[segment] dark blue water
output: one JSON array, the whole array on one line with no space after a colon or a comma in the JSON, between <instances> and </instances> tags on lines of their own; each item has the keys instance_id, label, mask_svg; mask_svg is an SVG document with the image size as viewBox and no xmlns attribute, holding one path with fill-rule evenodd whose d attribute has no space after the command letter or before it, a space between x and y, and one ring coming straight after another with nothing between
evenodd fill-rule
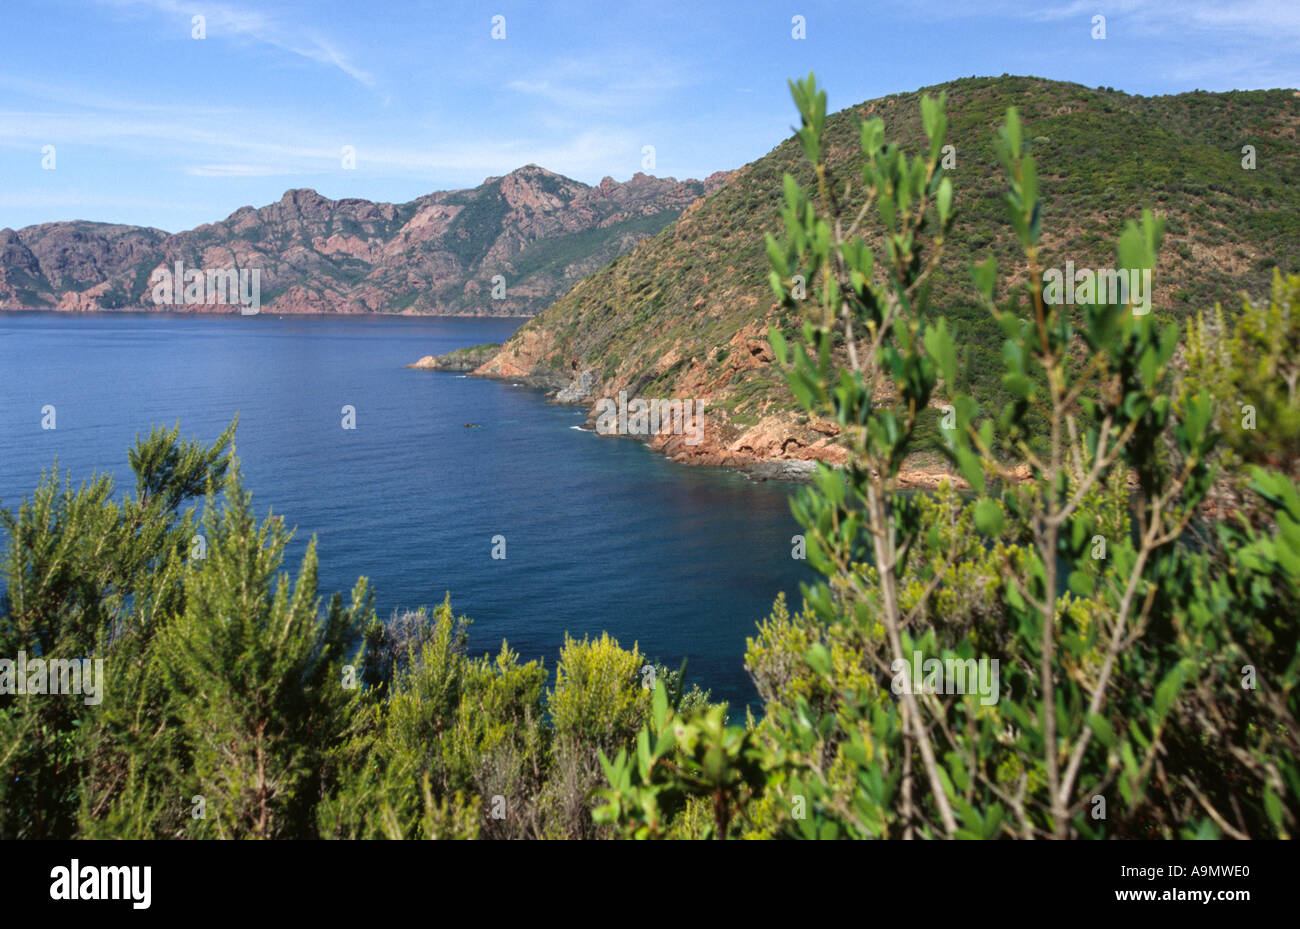
<instances>
[{"instance_id":1,"label":"dark blue water","mask_svg":"<svg viewBox=\"0 0 1300 929\"><path fill-rule=\"evenodd\" d=\"M211 442L238 412L237 450L258 514L273 510L299 529L285 567L294 571L309 537L318 537L322 594L350 590L358 574L371 578L380 613L438 603L449 590L455 611L472 617L471 651L496 652L503 637L525 658L542 658L552 671L563 635L609 634L674 667L687 657L689 676L738 708L755 697L743 665L744 644L781 590L796 604L805 569L790 557L790 536L799 530L789 511L787 484L756 484L735 473L675 465L632 440L599 437L573 428L585 419L580 410L548 404L540 391L446 373L403 369L418 357L508 337L519 321L375 317L209 317L0 313L0 504L13 510L55 460L79 482L95 471L114 473L123 494L134 487L125 452L137 433L179 420L183 433ZM50 403L57 409L57 430L41 430L41 408ZM506 560L491 559L493 535L506 536ZM341 428L343 405L356 407L356 431Z\"/></svg>"}]
</instances>

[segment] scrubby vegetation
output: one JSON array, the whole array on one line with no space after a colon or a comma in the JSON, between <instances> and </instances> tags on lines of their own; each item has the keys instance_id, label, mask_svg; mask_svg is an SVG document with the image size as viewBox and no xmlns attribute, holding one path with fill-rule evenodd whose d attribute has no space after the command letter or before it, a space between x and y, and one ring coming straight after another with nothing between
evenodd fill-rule
<instances>
[{"instance_id":1,"label":"scrubby vegetation","mask_svg":"<svg viewBox=\"0 0 1300 929\"><path fill-rule=\"evenodd\" d=\"M101 657L108 677L101 703L87 706L81 695L0 695L0 835L13 838L104 837L255 838L578 837L598 835L587 800L601 780L599 754L627 743L647 716L653 679L685 709L708 704L698 686L683 694L680 671L669 671L609 638L566 642L548 688L548 671L537 661L523 662L504 642L496 656L468 656L465 618L455 616L449 603L379 622L364 578L349 595L322 602L317 590L314 543L291 579L281 562L290 534L276 515L257 521L231 449L234 426L211 447L181 439L177 430L157 430L130 450L137 490L116 502L112 480L101 476L75 490L56 473L47 476L32 498L6 517L5 596L0 603L0 654L38 659ZM206 494L203 518L184 504Z\"/></svg>"},{"instance_id":2,"label":"scrubby vegetation","mask_svg":"<svg viewBox=\"0 0 1300 929\"><path fill-rule=\"evenodd\" d=\"M853 127L857 155L832 164L825 95L811 78L793 85L807 170L783 177L779 228L766 241L769 282L784 315L768 332L777 367L803 413L839 423L848 466L822 469L794 503L819 580L795 610L780 599L748 644L745 661L764 703L761 717L735 721L682 677L608 637L565 642L553 674L509 649L475 658L450 603L379 622L366 581L322 603L310 546L294 579L280 568L289 533L275 515L258 522L232 451L234 427L209 447L158 429L129 452L137 488L119 502L107 477L73 489L55 470L5 523L0 656L103 657L110 675L99 706L72 695L0 695L0 833L14 837L771 838L1292 837L1300 814L1300 495L1296 487L1295 307L1300 276L1275 273L1269 301L1247 304L1238 326L1199 318L1184 345L1176 323L1117 300L1065 307L1044 301L1040 167L1016 109L1007 110L993 147L1005 188L1000 204L1016 243L969 267L971 299L997 335L997 403L976 389L950 319L932 308L944 250L959 232L953 177L941 165L950 123L943 96L920 98L921 154L908 157L876 117ZM927 432L973 492L900 493L899 467ZM1146 210L1126 224L1106 262L1137 271L1157 267L1167 224ZM934 659L971 668L997 661L996 691L934 690L912 670ZM934 421L929 399L942 390L952 416Z\"/></svg>"},{"instance_id":3,"label":"scrubby vegetation","mask_svg":"<svg viewBox=\"0 0 1300 929\"><path fill-rule=\"evenodd\" d=\"M700 717L677 719L657 705L634 753L609 764L609 804L600 814L630 835L662 834L663 798L701 783L690 764L706 758L705 792L714 798L718 832L743 819L737 834L843 837L1290 837L1300 808L1297 598L1300 593L1300 507L1290 450L1276 452L1294 431L1295 395L1288 354L1300 277L1276 278L1269 307L1249 307L1235 336L1197 325L1189 363L1178 363L1178 328L1117 299L1079 306L1078 318L1043 297L1039 171L1013 107L994 144L1008 190L1001 199L1021 254L1002 296L995 258L971 266L972 289L1002 335L1001 384L1008 402L991 408L957 389L957 349L948 320L930 309L930 281L953 224L953 183L940 163L948 125L943 96L920 101L927 146L914 158L888 143L878 118L860 124L861 174L833 177L826 165L826 97L811 78L792 86L803 124L797 136L815 179L807 189L786 175L782 237L767 239L773 291L804 322L794 346L774 326L771 343L801 408L841 423L849 465L837 472L823 466L794 509L807 531L809 560L826 579L808 588L797 616L779 602L747 656L767 705L762 724L714 731ZM973 497L899 494L898 476L931 395L945 383L953 399L951 426L941 426L944 452L973 489ZM1145 210L1117 239L1116 268L1155 268L1165 224ZM1236 509L1215 522L1204 519L1217 481L1247 485ZM973 686L974 669L995 660L1002 673L993 693ZM943 687L926 663L966 668L965 685ZM884 249L872 249L861 231L869 216L879 222ZM791 284L797 277L816 285L806 301ZM1265 411L1266 423L1236 418L1242 409Z\"/></svg>"}]
</instances>

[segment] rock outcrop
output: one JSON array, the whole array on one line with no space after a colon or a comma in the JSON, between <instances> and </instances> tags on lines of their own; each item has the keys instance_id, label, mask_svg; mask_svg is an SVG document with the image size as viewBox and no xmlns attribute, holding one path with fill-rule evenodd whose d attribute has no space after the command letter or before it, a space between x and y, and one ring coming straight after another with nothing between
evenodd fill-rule
<instances>
[{"instance_id":1,"label":"rock outcrop","mask_svg":"<svg viewBox=\"0 0 1300 929\"><path fill-rule=\"evenodd\" d=\"M496 354L500 347L500 343L486 343L481 345L459 349L441 356L424 356L416 362L405 367L414 369L431 370L458 371L462 372L475 370Z\"/></svg>"},{"instance_id":2,"label":"rock outcrop","mask_svg":"<svg viewBox=\"0 0 1300 929\"><path fill-rule=\"evenodd\" d=\"M585 370L569 384L557 392L554 398L557 403L568 404L576 404L585 402L591 397L597 384L597 380L593 371Z\"/></svg>"}]
</instances>

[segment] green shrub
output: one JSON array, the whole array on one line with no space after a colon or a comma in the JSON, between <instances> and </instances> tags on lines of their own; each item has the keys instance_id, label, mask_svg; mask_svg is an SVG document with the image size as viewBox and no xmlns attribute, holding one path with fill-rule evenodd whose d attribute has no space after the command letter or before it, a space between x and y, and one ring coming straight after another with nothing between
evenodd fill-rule
<instances>
[{"instance_id":1,"label":"green shrub","mask_svg":"<svg viewBox=\"0 0 1300 929\"><path fill-rule=\"evenodd\" d=\"M769 340L797 401L808 414L840 423L849 466L838 472L822 466L793 509L806 532L808 562L824 579L804 589L805 608L793 617L781 600L747 650L747 663L767 703L761 724L721 730L707 714L677 720L658 699L635 749L605 764L608 785L598 818L632 837L665 837L690 796L713 797L717 838L743 818L751 835L803 837L1289 837L1300 814L1300 650L1294 625L1300 603L1300 495L1289 476L1255 469L1245 510L1208 532L1194 521L1213 488L1218 438L1207 389L1176 389L1178 332L1125 304L1052 305L1044 298L1039 249L1042 216L1036 161L1025 151L1019 114L1010 109L995 146L1009 187L1002 201L1024 258L1005 301L994 300L999 271L993 258L971 268L975 290L1002 335L1002 406L989 410L966 393L953 394L954 427L941 429L943 450L970 487L972 496L903 494L897 479L937 384L956 385L957 348L948 322L929 313L929 282L953 219L952 188L939 163L947 125L943 97L920 101L927 146L916 158L885 142L880 119L861 123L862 177L885 247L878 253L855 234L823 162L826 97L811 78L791 85L802 122L796 136L814 172L811 188L786 175L783 238L767 237L772 289L787 308L803 313L802 338L792 344L774 327ZM1142 270L1155 265L1163 224L1146 211L1117 240L1117 267ZM1002 671L937 693L915 677L920 660ZM1265 363L1256 391L1269 398L1270 426L1279 427L1296 402ZM794 273L815 284L816 296L801 306L785 286ZM1273 348L1251 356L1281 360Z\"/></svg>"}]
</instances>

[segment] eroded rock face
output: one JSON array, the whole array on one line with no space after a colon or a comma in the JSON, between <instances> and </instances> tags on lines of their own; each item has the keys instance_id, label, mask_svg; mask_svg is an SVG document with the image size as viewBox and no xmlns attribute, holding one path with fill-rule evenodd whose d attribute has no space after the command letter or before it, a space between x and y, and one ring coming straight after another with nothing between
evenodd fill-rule
<instances>
[{"instance_id":1,"label":"eroded rock face","mask_svg":"<svg viewBox=\"0 0 1300 929\"><path fill-rule=\"evenodd\" d=\"M149 280L152 272L181 262L186 269L259 268L262 310L283 314L391 312L456 315L529 315L540 311L573 284L665 226L696 199L725 181L726 174L715 174L704 182L637 175L624 184L607 179L594 188L531 164L473 189L434 193L405 204L376 203L359 199L330 200L309 189L290 190L277 202L260 208L242 207L222 221L172 235L157 229L87 222L61 222L0 231L0 308L233 312L226 305L155 305Z\"/></svg>"},{"instance_id":2,"label":"eroded rock face","mask_svg":"<svg viewBox=\"0 0 1300 929\"><path fill-rule=\"evenodd\" d=\"M684 356L676 344L663 353L654 364L652 373L676 372L674 396L704 404L700 428L638 437L652 449L682 464L738 469L756 480L805 481L811 479L818 461L834 466L845 464L846 450L837 442L841 429L836 423L807 416L793 410L769 409L748 426L737 422L732 412L735 387L750 377L773 377L774 359L770 344L763 337L764 326L759 322L739 329L728 343L725 363L711 366L707 358ZM476 376L507 379L555 389L555 402L580 404L588 407L587 425L594 429L599 414L598 401L628 390L629 396L651 398L637 389L638 382L619 374L602 380L592 368L581 368L578 358L557 357L554 329L530 324L520 330L473 372ZM964 489L965 482L938 459L910 461L900 474L900 486L911 489L932 489L945 479ZM570 378L556 367L558 361L575 373ZM424 367L427 360L436 368L440 359L428 358L413 366Z\"/></svg>"},{"instance_id":3,"label":"eroded rock face","mask_svg":"<svg viewBox=\"0 0 1300 929\"><path fill-rule=\"evenodd\" d=\"M128 269L150 262L159 252L168 235L161 230L132 226L95 223L47 223L18 230L0 229L0 308L47 308L74 311L100 308L105 301L112 304L126 301Z\"/></svg>"},{"instance_id":4,"label":"eroded rock face","mask_svg":"<svg viewBox=\"0 0 1300 929\"><path fill-rule=\"evenodd\" d=\"M591 397L597 383L596 377L593 371L585 370L568 385L557 392L554 398L557 403L570 404L582 403Z\"/></svg>"},{"instance_id":5,"label":"eroded rock face","mask_svg":"<svg viewBox=\"0 0 1300 929\"><path fill-rule=\"evenodd\" d=\"M540 364L541 359L550 357L553 346L553 332L530 329L527 325L508 341L498 353L473 372L479 376L505 378L511 378L534 373L551 373L560 379L561 385L567 384L568 378L549 367L543 368Z\"/></svg>"}]
</instances>

